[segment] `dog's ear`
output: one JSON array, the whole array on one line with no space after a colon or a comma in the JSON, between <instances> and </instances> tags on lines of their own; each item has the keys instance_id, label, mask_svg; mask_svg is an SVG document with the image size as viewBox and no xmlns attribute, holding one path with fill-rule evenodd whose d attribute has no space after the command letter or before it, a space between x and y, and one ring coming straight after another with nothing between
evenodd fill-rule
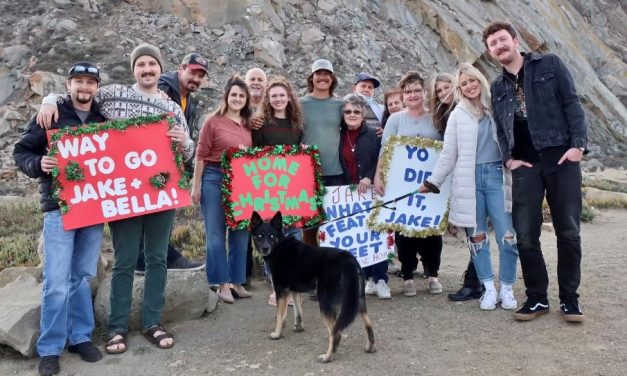
<instances>
[{"instance_id":1,"label":"dog's ear","mask_svg":"<svg viewBox=\"0 0 627 376\"><path fill-rule=\"evenodd\" d=\"M253 228L258 226L262 224L263 222L263 220L259 214L255 211L253 211L250 221L250 228Z\"/></svg>"},{"instance_id":2,"label":"dog's ear","mask_svg":"<svg viewBox=\"0 0 627 376\"><path fill-rule=\"evenodd\" d=\"M276 228L282 230L283 228L282 215L280 211L277 211L271 220L271 224Z\"/></svg>"}]
</instances>

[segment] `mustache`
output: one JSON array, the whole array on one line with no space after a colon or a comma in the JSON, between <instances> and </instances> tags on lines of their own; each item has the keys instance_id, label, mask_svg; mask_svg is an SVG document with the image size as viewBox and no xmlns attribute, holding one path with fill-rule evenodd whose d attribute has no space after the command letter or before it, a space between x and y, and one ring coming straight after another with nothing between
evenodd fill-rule
<instances>
[{"instance_id":1,"label":"mustache","mask_svg":"<svg viewBox=\"0 0 627 376\"><path fill-rule=\"evenodd\" d=\"M497 50L497 55L503 52L505 52L509 51L509 48L505 47Z\"/></svg>"},{"instance_id":2,"label":"mustache","mask_svg":"<svg viewBox=\"0 0 627 376\"><path fill-rule=\"evenodd\" d=\"M142 74L141 77L155 76L156 74L152 72L146 72Z\"/></svg>"}]
</instances>

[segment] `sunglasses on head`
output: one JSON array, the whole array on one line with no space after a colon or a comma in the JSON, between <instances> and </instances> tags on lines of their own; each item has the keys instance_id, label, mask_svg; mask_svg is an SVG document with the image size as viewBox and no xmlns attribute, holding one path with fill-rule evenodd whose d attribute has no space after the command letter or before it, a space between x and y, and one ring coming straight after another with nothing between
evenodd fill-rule
<instances>
[{"instance_id":1,"label":"sunglasses on head","mask_svg":"<svg viewBox=\"0 0 627 376\"><path fill-rule=\"evenodd\" d=\"M358 110L344 110L343 113L345 115L349 115L353 114L358 115L362 114L362 111Z\"/></svg>"},{"instance_id":2,"label":"sunglasses on head","mask_svg":"<svg viewBox=\"0 0 627 376\"><path fill-rule=\"evenodd\" d=\"M72 67L71 67L69 71L68 72L69 75L86 73L91 74L97 76L99 76L99 70L95 67L80 65L76 65Z\"/></svg>"}]
</instances>

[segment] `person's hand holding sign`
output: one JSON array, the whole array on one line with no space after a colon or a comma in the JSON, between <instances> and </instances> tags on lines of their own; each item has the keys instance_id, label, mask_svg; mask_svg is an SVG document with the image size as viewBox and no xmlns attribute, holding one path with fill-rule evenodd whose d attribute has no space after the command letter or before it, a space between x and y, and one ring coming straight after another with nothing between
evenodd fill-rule
<instances>
[{"instance_id":1,"label":"person's hand holding sign","mask_svg":"<svg viewBox=\"0 0 627 376\"><path fill-rule=\"evenodd\" d=\"M187 142L188 138L188 135L183 128L177 125L169 129L166 134L170 137L175 141L183 145Z\"/></svg>"},{"instance_id":2,"label":"person's hand holding sign","mask_svg":"<svg viewBox=\"0 0 627 376\"><path fill-rule=\"evenodd\" d=\"M369 190L371 186L371 182L370 178L366 177L363 177L359 182L359 184L358 189L361 194L365 193Z\"/></svg>"},{"instance_id":3,"label":"person's hand holding sign","mask_svg":"<svg viewBox=\"0 0 627 376\"><path fill-rule=\"evenodd\" d=\"M58 163L56 158L47 156L43 156L40 163L43 172L48 173L50 173L54 168L58 166Z\"/></svg>"}]
</instances>

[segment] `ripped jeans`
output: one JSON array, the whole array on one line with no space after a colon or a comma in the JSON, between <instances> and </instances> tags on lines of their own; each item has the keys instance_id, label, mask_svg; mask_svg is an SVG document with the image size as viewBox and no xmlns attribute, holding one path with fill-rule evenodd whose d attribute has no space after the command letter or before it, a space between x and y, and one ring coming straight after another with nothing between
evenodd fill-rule
<instances>
[{"instance_id":1,"label":"ripped jeans","mask_svg":"<svg viewBox=\"0 0 627 376\"><path fill-rule=\"evenodd\" d=\"M493 226L499 251L499 281L512 285L516 279L516 273L518 254L516 243L516 235L513 227L511 214L506 212L505 207L503 176L503 167L500 161L491 163L477 164L475 168L476 196L476 228L466 228L467 239L472 258L480 281L488 281L493 280L494 274L490 252L490 242L488 234L488 216Z\"/></svg>"}]
</instances>

